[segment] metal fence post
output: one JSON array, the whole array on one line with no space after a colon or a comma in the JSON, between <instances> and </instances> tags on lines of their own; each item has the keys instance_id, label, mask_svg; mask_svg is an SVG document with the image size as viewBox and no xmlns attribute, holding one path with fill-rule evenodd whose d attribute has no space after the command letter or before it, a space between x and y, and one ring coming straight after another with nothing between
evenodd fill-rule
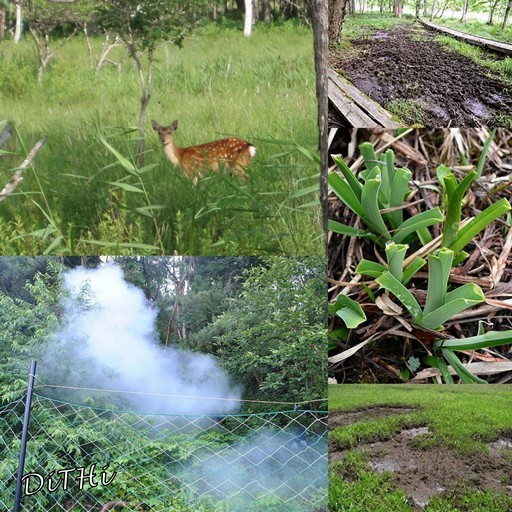
<instances>
[{"instance_id":1,"label":"metal fence post","mask_svg":"<svg viewBox=\"0 0 512 512\"><path fill-rule=\"evenodd\" d=\"M31 364L26 400L23 426L18 470L16 486L16 492L13 512L20 512L22 489L22 480L24 469L26 451L26 447L28 435L32 395L37 362L34 359Z\"/></svg>"}]
</instances>

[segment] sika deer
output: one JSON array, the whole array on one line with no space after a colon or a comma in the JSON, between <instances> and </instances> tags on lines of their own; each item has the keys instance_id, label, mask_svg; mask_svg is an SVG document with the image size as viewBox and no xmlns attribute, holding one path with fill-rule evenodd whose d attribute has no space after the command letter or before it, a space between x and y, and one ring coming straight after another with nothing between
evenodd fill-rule
<instances>
[{"instance_id":1,"label":"sika deer","mask_svg":"<svg viewBox=\"0 0 512 512\"><path fill-rule=\"evenodd\" d=\"M238 175L246 177L245 170L256 152L255 146L246 141L236 138L229 138L190 147L178 147L172 137L178 126L177 119L169 126L163 127L153 120L152 125L153 129L157 131L164 148L164 153L173 165L182 169L187 176L192 179L195 184L204 171L210 169L217 171L223 167L233 169Z\"/></svg>"}]
</instances>

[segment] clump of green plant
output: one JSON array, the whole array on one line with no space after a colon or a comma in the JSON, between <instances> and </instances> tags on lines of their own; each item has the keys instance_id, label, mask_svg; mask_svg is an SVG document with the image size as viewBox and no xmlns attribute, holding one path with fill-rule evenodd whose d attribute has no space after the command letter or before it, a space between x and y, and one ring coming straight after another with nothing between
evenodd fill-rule
<instances>
[{"instance_id":1,"label":"clump of green plant","mask_svg":"<svg viewBox=\"0 0 512 512\"><path fill-rule=\"evenodd\" d=\"M460 229L465 192L478 175L478 171L472 171L467 174L462 181L458 182L452 172L446 166L442 165L437 168L437 175L444 191L443 198L445 205L445 220L443 228L442 246L452 249L457 257L456 264L469 255L461 250L482 230L501 216L510 211L511 207L507 199L503 198L485 209L473 219L464 227Z\"/></svg>"},{"instance_id":2,"label":"clump of green plant","mask_svg":"<svg viewBox=\"0 0 512 512\"><path fill-rule=\"evenodd\" d=\"M473 350L507 344L512 341L512 331L480 333L476 336L462 340L443 340L443 325L456 315L469 308L485 301L485 295L480 287L472 282L450 289L449 280L451 269L468 256L464 249L480 231L511 210L509 202L504 198L489 206L472 219L462 220L462 214L466 192L473 181L481 176L483 161L489 145L487 141L476 171L470 172L459 182L450 169L442 165L436 170L441 187L442 210L437 208L416 215L404 221L403 212L410 190L408 184L412 174L408 169L395 169L394 154L390 149L385 153L382 160L378 158L372 145L364 142L360 147L367 168L357 178L341 158L334 159L343 177L333 172L329 177L329 185L336 194L368 226L368 230L359 230L331 220L328 227L333 231L344 235L365 237L382 247L384 239L385 263L361 259L356 269L357 273L370 276L387 294L391 293L404 307L410 315L413 327L432 332L434 336L434 355L424 359L426 363L439 369L445 382L454 383L447 364L451 365L463 382L487 382L470 373L453 351ZM433 242L428 249L428 287L423 309L406 285L426 263L425 259L414 255L405 259L409 245L404 240L418 241L425 245ZM366 315L358 303L341 293L330 307L329 313L342 319L347 329L355 328L366 320ZM442 235L434 242L428 227L444 221ZM371 299L376 301L372 286L363 285ZM363 345L346 350L346 358Z\"/></svg>"},{"instance_id":3,"label":"clump of green plant","mask_svg":"<svg viewBox=\"0 0 512 512\"><path fill-rule=\"evenodd\" d=\"M408 283L417 272L426 264L426 260L416 255L411 262L406 264L405 257L407 250L410 247L406 244L397 244L392 241L388 241L385 247L385 251L387 263L387 267L379 263L364 259L360 261L355 272L376 278L381 276L384 272L389 271L392 276L399 282L403 284Z\"/></svg>"},{"instance_id":4,"label":"clump of green plant","mask_svg":"<svg viewBox=\"0 0 512 512\"><path fill-rule=\"evenodd\" d=\"M433 239L427 228L443 221L443 216L439 208L434 208L418 214L404 221L403 210L411 190L408 185L413 173L407 168L395 168L395 156L392 150L386 151L382 160L378 159L372 143L364 143L359 146L367 167L357 177L341 158L333 157L343 177L334 172L329 175L328 180L329 186L348 208L358 215L368 228L368 230L359 230L332 220L329 221L329 229L337 233L352 236L367 237L381 244L387 240L392 240L397 243L402 242L411 236L419 238L422 243L427 243Z\"/></svg>"},{"instance_id":5,"label":"clump of green plant","mask_svg":"<svg viewBox=\"0 0 512 512\"><path fill-rule=\"evenodd\" d=\"M425 116L422 107L416 101L409 99L396 99L389 102L386 106L387 110L401 119L409 125L419 125L421 126L425 124ZM421 40L420 38L415 40Z\"/></svg>"}]
</instances>

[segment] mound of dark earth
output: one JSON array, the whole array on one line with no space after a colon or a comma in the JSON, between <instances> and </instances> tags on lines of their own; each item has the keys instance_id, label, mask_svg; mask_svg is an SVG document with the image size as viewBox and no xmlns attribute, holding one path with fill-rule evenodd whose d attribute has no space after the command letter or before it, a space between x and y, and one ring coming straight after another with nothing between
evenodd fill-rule
<instances>
[{"instance_id":1,"label":"mound of dark earth","mask_svg":"<svg viewBox=\"0 0 512 512\"><path fill-rule=\"evenodd\" d=\"M503 116L512 116L512 91L507 91L506 84L497 78L492 78L492 72L478 65L470 59L447 49L433 40L436 34L419 26L403 24L390 29L371 32L352 42L352 48L330 51L330 65L341 72L361 90L386 108L391 100L414 100L423 110L423 125L430 127L463 127L493 125ZM492 55L497 60L503 57Z\"/></svg>"}]
</instances>

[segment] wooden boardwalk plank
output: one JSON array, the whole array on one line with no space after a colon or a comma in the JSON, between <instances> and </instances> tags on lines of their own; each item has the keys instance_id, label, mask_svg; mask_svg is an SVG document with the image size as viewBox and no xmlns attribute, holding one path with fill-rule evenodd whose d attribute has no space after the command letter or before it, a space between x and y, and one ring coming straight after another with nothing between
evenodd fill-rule
<instances>
[{"instance_id":1,"label":"wooden boardwalk plank","mask_svg":"<svg viewBox=\"0 0 512 512\"><path fill-rule=\"evenodd\" d=\"M505 43L500 41L496 41L489 39L479 37L442 26L420 19L420 21L424 26L442 32L446 33L456 38L472 44L480 46L496 52L504 53L504 54L512 56L512 44Z\"/></svg>"},{"instance_id":2,"label":"wooden boardwalk plank","mask_svg":"<svg viewBox=\"0 0 512 512\"><path fill-rule=\"evenodd\" d=\"M402 126L392 120L391 115L382 107L370 98L365 95L349 82L338 74L333 70L328 68L328 91L329 99L337 109L354 127L369 128L382 127L394 129Z\"/></svg>"},{"instance_id":3,"label":"wooden boardwalk plank","mask_svg":"<svg viewBox=\"0 0 512 512\"><path fill-rule=\"evenodd\" d=\"M331 102L338 111L352 126L357 127L374 128L379 126L376 122L368 116L341 90L329 78L328 89L328 97Z\"/></svg>"}]
</instances>

